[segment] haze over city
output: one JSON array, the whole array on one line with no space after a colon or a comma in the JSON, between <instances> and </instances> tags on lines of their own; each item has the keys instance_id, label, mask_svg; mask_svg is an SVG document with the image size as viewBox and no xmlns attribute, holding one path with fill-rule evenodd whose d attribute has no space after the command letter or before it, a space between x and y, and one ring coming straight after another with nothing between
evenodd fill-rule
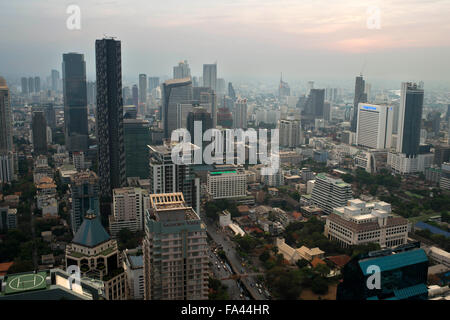
<instances>
[{"instance_id":1,"label":"haze over city","mask_svg":"<svg viewBox=\"0 0 450 320\"><path fill-rule=\"evenodd\" d=\"M141 72L167 76L176 62L186 59L190 62L193 74L200 74L203 63L217 63L220 75L230 80L249 79L272 79L277 81L282 71L286 80L344 80L362 72L373 80L393 81L398 84L402 79L424 80L430 85L439 80L441 86L449 83L445 77L450 71L450 42L449 1L388 0L384 1L320 1L259 0L207 1L203 0L183 1L53 1L40 2L32 1L3 1L0 5L2 16L0 27L5 31L0 40L0 45L3 49L0 70L4 76L17 76L29 72L45 74L49 68L60 68L62 52L79 52L85 54L88 79L95 79L94 40L105 35L116 37L122 41L123 67L124 80ZM67 8L72 3L81 8L81 30L69 30L66 26ZM370 8L380 8L380 29L368 29L367 20L371 13Z\"/></svg>"}]
</instances>

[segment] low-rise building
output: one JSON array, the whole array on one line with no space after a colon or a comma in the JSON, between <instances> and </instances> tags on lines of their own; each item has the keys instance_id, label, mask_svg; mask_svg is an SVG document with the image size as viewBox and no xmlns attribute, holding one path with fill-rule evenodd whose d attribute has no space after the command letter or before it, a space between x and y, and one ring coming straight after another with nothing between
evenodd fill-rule
<instances>
[{"instance_id":1,"label":"low-rise building","mask_svg":"<svg viewBox=\"0 0 450 320\"><path fill-rule=\"evenodd\" d=\"M348 200L348 206L336 208L326 219L324 234L328 239L337 241L344 247L369 243L377 243L382 247L394 247L407 243L408 231L408 220L402 217L391 214L391 205L380 201L369 203L358 199Z\"/></svg>"}]
</instances>

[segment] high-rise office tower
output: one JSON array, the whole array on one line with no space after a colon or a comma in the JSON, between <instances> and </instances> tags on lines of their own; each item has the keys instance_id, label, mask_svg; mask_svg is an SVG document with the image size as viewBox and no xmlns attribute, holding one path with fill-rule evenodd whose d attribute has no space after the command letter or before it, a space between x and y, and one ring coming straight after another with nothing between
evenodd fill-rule
<instances>
[{"instance_id":1,"label":"high-rise office tower","mask_svg":"<svg viewBox=\"0 0 450 320\"><path fill-rule=\"evenodd\" d=\"M431 122L432 131L435 136L439 135L440 130L441 114L442 113L435 111L433 111L427 114L427 120Z\"/></svg>"},{"instance_id":2,"label":"high-rise office tower","mask_svg":"<svg viewBox=\"0 0 450 320\"><path fill-rule=\"evenodd\" d=\"M100 191L101 197L110 198L112 195L112 189L124 186L126 182L124 141L123 132L123 113L122 90L121 57L121 42L116 39L105 38L100 40L96 40L96 72L97 94L97 120L98 142L98 167L100 182Z\"/></svg>"},{"instance_id":3,"label":"high-rise office tower","mask_svg":"<svg viewBox=\"0 0 450 320\"><path fill-rule=\"evenodd\" d=\"M197 76L194 76L192 77L193 87L198 87L199 85L199 80Z\"/></svg>"},{"instance_id":4,"label":"high-rise office tower","mask_svg":"<svg viewBox=\"0 0 450 320\"><path fill-rule=\"evenodd\" d=\"M228 85L228 95L231 99L235 100L236 98L236 93L233 86L231 82L229 82Z\"/></svg>"},{"instance_id":5,"label":"high-rise office tower","mask_svg":"<svg viewBox=\"0 0 450 320\"><path fill-rule=\"evenodd\" d=\"M178 63L178 66L174 66L173 69L173 78L176 79L190 78L191 77L191 73L189 65L187 61L188 60L185 60Z\"/></svg>"},{"instance_id":6,"label":"high-rise office tower","mask_svg":"<svg viewBox=\"0 0 450 320\"><path fill-rule=\"evenodd\" d=\"M167 144L160 146L150 146L150 159L149 163L150 167L150 173L149 177L150 181L150 193L153 194L163 193L182 192L187 204L193 207L198 212L200 212L200 181L194 174L192 165L176 164L172 161L171 152L172 151L171 146Z\"/></svg>"},{"instance_id":7,"label":"high-rise office tower","mask_svg":"<svg viewBox=\"0 0 450 320\"><path fill-rule=\"evenodd\" d=\"M44 112L45 117L47 124L48 127L52 129L54 129L56 126L56 118L55 111L53 107L53 103L45 103L37 106L33 106L33 110L39 110Z\"/></svg>"},{"instance_id":8,"label":"high-rise office tower","mask_svg":"<svg viewBox=\"0 0 450 320\"><path fill-rule=\"evenodd\" d=\"M225 95L227 90L226 89L226 83L224 79L223 78L219 78L217 79L216 88L216 93L219 95Z\"/></svg>"},{"instance_id":9,"label":"high-rise office tower","mask_svg":"<svg viewBox=\"0 0 450 320\"><path fill-rule=\"evenodd\" d=\"M76 151L87 151L89 147L88 138L88 123L87 100L86 73L86 66L83 54L73 53L63 54L62 71L63 79L64 113L65 135L65 139L67 150L71 152Z\"/></svg>"},{"instance_id":10,"label":"high-rise office tower","mask_svg":"<svg viewBox=\"0 0 450 320\"><path fill-rule=\"evenodd\" d=\"M97 216L100 214L99 207L99 186L98 184L99 180L97 175L92 171L87 170L85 171L78 172L71 176L70 181L70 194L72 199L70 215L72 231L75 235L82 223L84 218L87 214L89 210Z\"/></svg>"},{"instance_id":11,"label":"high-rise office tower","mask_svg":"<svg viewBox=\"0 0 450 320\"><path fill-rule=\"evenodd\" d=\"M27 94L29 93L28 86L28 79L26 77L22 77L21 80L21 90L22 94Z\"/></svg>"},{"instance_id":12,"label":"high-rise office tower","mask_svg":"<svg viewBox=\"0 0 450 320\"><path fill-rule=\"evenodd\" d=\"M358 104L358 112L356 136L356 143L357 145L373 149L383 149L391 147L393 116L393 108L385 105L378 105L363 103Z\"/></svg>"},{"instance_id":13,"label":"high-rise office tower","mask_svg":"<svg viewBox=\"0 0 450 320\"><path fill-rule=\"evenodd\" d=\"M59 71L55 70L52 70L51 73L51 81L52 89L54 92L58 91L59 83L60 76Z\"/></svg>"},{"instance_id":14,"label":"high-rise office tower","mask_svg":"<svg viewBox=\"0 0 450 320\"><path fill-rule=\"evenodd\" d=\"M151 91L159 86L159 77L149 77L148 80L148 89L151 94Z\"/></svg>"},{"instance_id":15,"label":"high-rise office tower","mask_svg":"<svg viewBox=\"0 0 450 320\"><path fill-rule=\"evenodd\" d=\"M29 77L28 80L28 87L29 93L34 93L35 91L35 82L33 77Z\"/></svg>"},{"instance_id":16,"label":"high-rise office tower","mask_svg":"<svg viewBox=\"0 0 450 320\"><path fill-rule=\"evenodd\" d=\"M208 87L194 87L193 90L193 102L200 105L205 107L206 108L209 113L210 111L213 121L213 127L214 129L217 125L217 97L213 89L212 89Z\"/></svg>"},{"instance_id":17,"label":"high-rise office tower","mask_svg":"<svg viewBox=\"0 0 450 320\"><path fill-rule=\"evenodd\" d=\"M96 86L95 82L89 81L87 83L87 104L90 105L95 105L96 103Z\"/></svg>"},{"instance_id":18,"label":"high-rise office tower","mask_svg":"<svg viewBox=\"0 0 450 320\"><path fill-rule=\"evenodd\" d=\"M306 96L308 96L309 95L311 90L314 89L314 81L308 81L307 83Z\"/></svg>"},{"instance_id":19,"label":"high-rise office tower","mask_svg":"<svg viewBox=\"0 0 450 320\"><path fill-rule=\"evenodd\" d=\"M145 104L147 100L147 75L145 74L140 74L139 77L139 91L138 89L139 95L139 104Z\"/></svg>"},{"instance_id":20,"label":"high-rise office tower","mask_svg":"<svg viewBox=\"0 0 450 320\"><path fill-rule=\"evenodd\" d=\"M323 119L324 115L324 107L325 93L325 89L311 89L309 93L308 97L305 103L305 107L302 113L305 117L305 122L309 121L313 123L315 119Z\"/></svg>"},{"instance_id":21,"label":"high-rise office tower","mask_svg":"<svg viewBox=\"0 0 450 320\"><path fill-rule=\"evenodd\" d=\"M278 93L279 98L282 99L287 98L285 97L290 96L290 88L287 82L286 82L282 80L282 76L281 74L279 86Z\"/></svg>"},{"instance_id":22,"label":"high-rise office tower","mask_svg":"<svg viewBox=\"0 0 450 320\"><path fill-rule=\"evenodd\" d=\"M10 102L10 96L9 89L6 82L4 78L0 77L0 154L4 154L9 152L13 150L12 125L13 120Z\"/></svg>"},{"instance_id":23,"label":"high-rise office tower","mask_svg":"<svg viewBox=\"0 0 450 320\"><path fill-rule=\"evenodd\" d=\"M236 102L234 111L233 112L233 127L235 128L239 128L246 129L247 127L247 99L238 99Z\"/></svg>"},{"instance_id":24,"label":"high-rise office tower","mask_svg":"<svg viewBox=\"0 0 450 320\"><path fill-rule=\"evenodd\" d=\"M420 136L421 122L423 107L424 90L418 87L416 83L404 82L401 89L401 96L399 112L397 152L405 154L408 157L417 155L419 150Z\"/></svg>"},{"instance_id":25,"label":"high-rise office tower","mask_svg":"<svg viewBox=\"0 0 450 320\"><path fill-rule=\"evenodd\" d=\"M151 138L149 122L141 119L124 119L124 138L126 161L126 177L138 177L141 179L148 179L149 175L149 151L148 147Z\"/></svg>"},{"instance_id":26,"label":"high-rise office tower","mask_svg":"<svg viewBox=\"0 0 450 320\"><path fill-rule=\"evenodd\" d=\"M346 206L348 200L352 199L352 192L351 185L345 182L341 179L337 179L329 175L321 173L316 176L314 187L312 191L311 199L313 203L322 209L325 213L330 214L334 208L342 207Z\"/></svg>"},{"instance_id":27,"label":"high-rise office tower","mask_svg":"<svg viewBox=\"0 0 450 320\"><path fill-rule=\"evenodd\" d=\"M447 109L446 115L446 119L447 121L450 120L450 104L448 104Z\"/></svg>"},{"instance_id":28,"label":"high-rise office tower","mask_svg":"<svg viewBox=\"0 0 450 320\"><path fill-rule=\"evenodd\" d=\"M204 87L208 87L215 91L217 90L217 64L204 64L203 67L203 82L202 86Z\"/></svg>"},{"instance_id":29,"label":"high-rise office tower","mask_svg":"<svg viewBox=\"0 0 450 320\"><path fill-rule=\"evenodd\" d=\"M206 236L206 227L194 209L185 203L182 193L167 193L165 194L154 194L150 196L150 210L146 213L145 222L145 237L143 242L144 264L145 300L202 300L208 298L208 261ZM169 246L172 250L170 255L164 254Z\"/></svg>"},{"instance_id":30,"label":"high-rise office tower","mask_svg":"<svg viewBox=\"0 0 450 320\"><path fill-rule=\"evenodd\" d=\"M34 153L37 155L42 154L47 154L47 125L44 112L40 110L32 112L32 137Z\"/></svg>"},{"instance_id":31,"label":"high-rise office tower","mask_svg":"<svg viewBox=\"0 0 450 320\"><path fill-rule=\"evenodd\" d=\"M37 75L34 79L35 88L35 92L37 92L37 93L41 91L41 86L40 77L38 76Z\"/></svg>"},{"instance_id":32,"label":"high-rise office tower","mask_svg":"<svg viewBox=\"0 0 450 320\"><path fill-rule=\"evenodd\" d=\"M139 92L138 87L135 83L135 85L133 85L132 90L132 97L133 103L136 107L137 109L139 105Z\"/></svg>"},{"instance_id":33,"label":"high-rise office tower","mask_svg":"<svg viewBox=\"0 0 450 320\"><path fill-rule=\"evenodd\" d=\"M13 121L10 102L10 98L9 89L6 82L4 78L0 77L0 183L4 183L12 181L14 178L14 164L12 123Z\"/></svg>"},{"instance_id":34,"label":"high-rise office tower","mask_svg":"<svg viewBox=\"0 0 450 320\"><path fill-rule=\"evenodd\" d=\"M354 114L351 125L351 130L352 132L356 132L358 113L358 107L359 103L362 103L367 102L367 96L365 93L365 80L364 80L362 75L356 77L355 86L355 90L354 103L353 105L354 109Z\"/></svg>"},{"instance_id":35,"label":"high-rise office tower","mask_svg":"<svg viewBox=\"0 0 450 320\"><path fill-rule=\"evenodd\" d=\"M178 79L168 80L163 83L162 88L162 119L164 131L164 138L169 139L173 130L177 129L177 106L180 104L192 103L192 82L190 78L184 78L182 79Z\"/></svg>"},{"instance_id":36,"label":"high-rise office tower","mask_svg":"<svg viewBox=\"0 0 450 320\"><path fill-rule=\"evenodd\" d=\"M194 107L192 111L187 115L187 129L190 133L191 137L191 141L195 144L196 141L195 130L194 131L196 121L201 122L202 128L200 139L197 139L203 144L203 135L205 131L212 128L213 122L211 114L203 107Z\"/></svg>"}]
</instances>

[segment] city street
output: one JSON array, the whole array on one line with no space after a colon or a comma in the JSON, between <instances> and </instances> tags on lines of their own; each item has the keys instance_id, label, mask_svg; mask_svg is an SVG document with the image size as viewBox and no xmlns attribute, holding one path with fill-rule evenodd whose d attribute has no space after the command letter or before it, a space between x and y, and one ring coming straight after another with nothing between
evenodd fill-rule
<instances>
[{"instance_id":1,"label":"city street","mask_svg":"<svg viewBox=\"0 0 450 320\"><path fill-rule=\"evenodd\" d=\"M253 273L242 266L240 257L236 253L233 242L226 239L227 236L220 232L217 232L215 224L209 221L203 213L201 217L207 227L207 231L210 236L218 246L222 246L223 250L224 251L231 266L235 272L240 274ZM241 281L254 299L257 300L265 300L269 299L263 294L265 293L260 294L258 289L254 286L257 282L256 277L252 276L247 277L242 277Z\"/></svg>"}]
</instances>

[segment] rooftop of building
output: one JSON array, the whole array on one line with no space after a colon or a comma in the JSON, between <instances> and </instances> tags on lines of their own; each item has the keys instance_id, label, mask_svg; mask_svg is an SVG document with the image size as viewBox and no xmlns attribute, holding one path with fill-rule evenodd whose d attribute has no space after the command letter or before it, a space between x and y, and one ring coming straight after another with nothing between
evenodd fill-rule
<instances>
[{"instance_id":1,"label":"rooftop of building","mask_svg":"<svg viewBox=\"0 0 450 320\"><path fill-rule=\"evenodd\" d=\"M87 214L84 218L82 223L75 235L72 241L72 243L91 248L110 240L110 237L102 225L99 218L93 214Z\"/></svg>"},{"instance_id":2,"label":"rooftop of building","mask_svg":"<svg viewBox=\"0 0 450 320\"><path fill-rule=\"evenodd\" d=\"M358 263L362 271L365 276L372 274L369 268L369 266L375 265L379 267L382 272L386 271L395 270L407 266L421 263L428 262L428 258L424 250L419 248L415 249L397 253L393 252L390 254L377 257L369 257L359 260Z\"/></svg>"},{"instance_id":3,"label":"rooftop of building","mask_svg":"<svg viewBox=\"0 0 450 320\"><path fill-rule=\"evenodd\" d=\"M165 212L175 212L175 211L184 213L183 219L188 220L198 220L200 219L192 207L188 207L184 199L183 193L178 192L176 193L172 193L154 194L150 195L150 206L159 214Z\"/></svg>"}]
</instances>

